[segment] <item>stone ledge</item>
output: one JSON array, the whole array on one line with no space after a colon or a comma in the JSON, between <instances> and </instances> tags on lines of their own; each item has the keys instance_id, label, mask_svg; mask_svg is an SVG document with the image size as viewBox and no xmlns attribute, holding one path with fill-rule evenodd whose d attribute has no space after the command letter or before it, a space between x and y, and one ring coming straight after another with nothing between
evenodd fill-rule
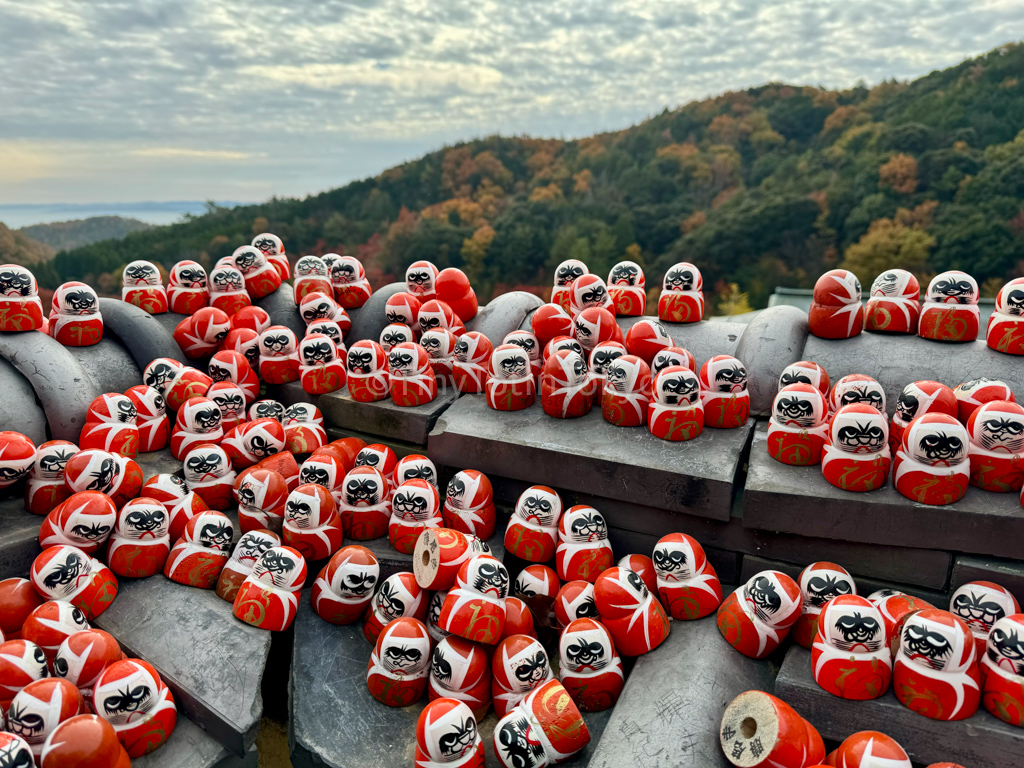
<instances>
[{"instance_id":1,"label":"stone ledge","mask_svg":"<svg viewBox=\"0 0 1024 768\"><path fill-rule=\"evenodd\" d=\"M966 766L983 766L987 768L1018 768L1021 764L1021 731L989 714L983 707L972 717L962 721L944 722L930 719L911 711L899 702L892 691L873 701L849 701L832 696L817 685L811 674L811 652L795 645L788 652L776 682L776 694L792 706L815 726L825 740L841 741L853 733L863 730L880 730L897 741L906 751L914 763L952 762Z\"/></svg>"},{"instance_id":2,"label":"stone ledge","mask_svg":"<svg viewBox=\"0 0 1024 768\"><path fill-rule=\"evenodd\" d=\"M945 506L932 506L912 502L898 493L889 481L883 488L867 493L848 492L834 487L825 480L819 467L795 467L775 461L767 453L767 424L759 424L752 443L745 493L743 524L747 527L849 541L1012 557L1020 555L1019 542L1024 535L1024 510L1015 494L990 493L971 487L959 502Z\"/></svg>"},{"instance_id":3,"label":"stone ledge","mask_svg":"<svg viewBox=\"0 0 1024 768\"><path fill-rule=\"evenodd\" d=\"M738 429L722 430L707 429L695 440L674 443L655 438L645 427L619 428L605 422L598 407L582 418L563 421L546 416L539 403L522 411L501 412L488 408L482 396L464 396L441 416L428 440L429 453L436 463L457 467L471 466L487 474L501 475L533 484L543 484L720 520L728 521L745 448L754 423Z\"/></svg>"},{"instance_id":4,"label":"stone ledge","mask_svg":"<svg viewBox=\"0 0 1024 768\"><path fill-rule=\"evenodd\" d=\"M173 733L165 745L149 755L132 759L132 768L257 768L257 752L254 744L242 758L232 753L219 744L201 728L188 719L179 714L177 724Z\"/></svg>"},{"instance_id":5,"label":"stone ledge","mask_svg":"<svg viewBox=\"0 0 1024 768\"><path fill-rule=\"evenodd\" d=\"M638 658L617 705L589 763L589 768L646 768L650 766L680 768L730 768L719 744L718 732L724 708L734 697L749 689L773 691L775 671L770 661L754 661L731 649L721 636L713 615L696 621L673 621L671 635L659 648Z\"/></svg>"},{"instance_id":6,"label":"stone ledge","mask_svg":"<svg viewBox=\"0 0 1024 768\"><path fill-rule=\"evenodd\" d=\"M111 633L128 654L145 659L153 664L176 697L179 712L193 720L218 742L237 756L244 757L255 742L263 710L261 683L272 634L255 628L233 618L231 605L217 597L214 591L196 589L171 582L161 574L146 579L121 581L118 596L108 609L93 622L97 627Z\"/></svg>"}]
</instances>

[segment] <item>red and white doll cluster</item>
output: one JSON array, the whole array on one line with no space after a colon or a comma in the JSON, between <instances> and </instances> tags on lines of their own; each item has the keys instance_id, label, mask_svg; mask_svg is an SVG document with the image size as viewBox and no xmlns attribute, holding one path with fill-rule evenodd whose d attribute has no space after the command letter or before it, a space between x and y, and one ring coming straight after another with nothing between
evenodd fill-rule
<instances>
[{"instance_id":1,"label":"red and white doll cluster","mask_svg":"<svg viewBox=\"0 0 1024 768\"><path fill-rule=\"evenodd\" d=\"M112 635L90 627L85 614L67 601L40 598L25 579L8 579L0 583L0 601L9 611L4 619L9 639L0 643L0 707L6 715L6 731L0 734L0 753L14 766L108 765L89 761L91 740L83 737L75 743L73 755L62 749L60 734L75 722L90 721L100 725L108 735L100 754L122 756L116 766L127 768L129 759L146 756L162 746L174 731L178 715L172 694L153 667L141 659L127 658Z\"/></svg>"}]
</instances>

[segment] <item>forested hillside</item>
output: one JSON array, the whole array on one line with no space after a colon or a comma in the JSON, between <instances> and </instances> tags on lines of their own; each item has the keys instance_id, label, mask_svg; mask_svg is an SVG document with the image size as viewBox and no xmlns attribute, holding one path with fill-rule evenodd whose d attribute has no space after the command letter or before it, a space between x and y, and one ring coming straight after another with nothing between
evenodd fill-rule
<instances>
[{"instance_id":1,"label":"forested hillside","mask_svg":"<svg viewBox=\"0 0 1024 768\"><path fill-rule=\"evenodd\" d=\"M129 259L149 258L167 265L186 257L208 265L266 229L282 236L290 255L344 251L361 257L374 284L392 280L417 258L466 270L482 299L512 287L549 286L554 265L568 257L580 258L603 277L614 262L629 257L645 266L650 289L674 261L694 261L705 273L705 291L726 295L729 283L738 283L754 306L763 306L775 286L810 287L821 271L845 263L868 284L880 270L897 263L923 277L954 267L969 271L991 296L1003 281L1024 271L1024 47L1017 43L909 83L891 82L839 91L775 84L731 93L664 112L630 129L574 141L495 136L443 149L370 178L302 200L282 199L231 209L212 208L206 215L60 254L39 276L45 284L74 278L110 282Z\"/></svg>"},{"instance_id":2,"label":"forested hillside","mask_svg":"<svg viewBox=\"0 0 1024 768\"><path fill-rule=\"evenodd\" d=\"M137 219L119 216L95 216L82 219L25 226L20 231L28 237L51 247L57 251L69 250L103 240L119 239L132 232L148 229L152 226Z\"/></svg>"}]
</instances>

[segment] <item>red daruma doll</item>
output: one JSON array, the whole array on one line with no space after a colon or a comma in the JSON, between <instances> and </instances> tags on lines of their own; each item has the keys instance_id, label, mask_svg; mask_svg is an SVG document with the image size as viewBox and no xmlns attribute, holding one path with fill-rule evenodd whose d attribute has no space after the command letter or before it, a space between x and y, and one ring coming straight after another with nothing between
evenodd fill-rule
<instances>
[{"instance_id":1,"label":"red daruma doll","mask_svg":"<svg viewBox=\"0 0 1024 768\"><path fill-rule=\"evenodd\" d=\"M612 547L609 542L606 522L600 512L590 506L578 505L570 508L561 518L558 527L560 541L556 551L556 570L561 581L583 580L594 583L602 572L613 565Z\"/></svg>"},{"instance_id":2,"label":"red daruma doll","mask_svg":"<svg viewBox=\"0 0 1024 768\"><path fill-rule=\"evenodd\" d=\"M535 377L540 375L544 359L542 359L542 349L538 339L534 334L529 331L523 330L515 330L507 333L501 344L512 344L521 347L527 354L530 361L531 371Z\"/></svg>"},{"instance_id":3,"label":"red daruma doll","mask_svg":"<svg viewBox=\"0 0 1024 768\"><path fill-rule=\"evenodd\" d=\"M427 351L422 347L412 342L403 342L392 349L388 356L390 388L391 396L396 405L407 407L422 405L434 400L437 395L437 385Z\"/></svg>"},{"instance_id":4,"label":"red daruma doll","mask_svg":"<svg viewBox=\"0 0 1024 768\"><path fill-rule=\"evenodd\" d=\"M799 586L792 578L778 571L763 571L750 578L745 585L728 596L718 610L717 619L718 628L725 639L736 649L750 658L763 659L777 649L801 614L801 598Z\"/></svg>"},{"instance_id":5,"label":"red daruma doll","mask_svg":"<svg viewBox=\"0 0 1024 768\"><path fill-rule=\"evenodd\" d=\"M493 347L489 339L482 334L470 331L459 336L455 346L452 368L453 379L457 388L463 393L480 393L484 391L486 382L491 372L490 363Z\"/></svg>"},{"instance_id":6,"label":"red daruma doll","mask_svg":"<svg viewBox=\"0 0 1024 768\"><path fill-rule=\"evenodd\" d=\"M600 307L611 311L613 306L604 281L596 275L586 274L574 281L570 289L569 311L574 319L586 309L593 307Z\"/></svg>"},{"instance_id":7,"label":"red daruma doll","mask_svg":"<svg viewBox=\"0 0 1024 768\"><path fill-rule=\"evenodd\" d=\"M988 491L1003 492L1018 492L1024 483L1024 408L1014 403L1003 401L994 401L985 404L974 411L967 423L969 439L970 484Z\"/></svg>"},{"instance_id":8,"label":"red daruma doll","mask_svg":"<svg viewBox=\"0 0 1024 768\"><path fill-rule=\"evenodd\" d=\"M1017 278L1004 285L996 297L995 310L989 319L986 335L987 345L994 350L1008 354L1020 355L1024 354L1024 278Z\"/></svg>"},{"instance_id":9,"label":"red daruma doll","mask_svg":"<svg viewBox=\"0 0 1024 768\"><path fill-rule=\"evenodd\" d=\"M612 635L616 649L624 656L638 656L653 650L668 637L670 630L669 620L660 602L650 593L639 574L626 568L614 567L604 571L594 585L596 607L602 623Z\"/></svg>"},{"instance_id":10,"label":"red daruma doll","mask_svg":"<svg viewBox=\"0 0 1024 768\"><path fill-rule=\"evenodd\" d=\"M231 258L233 265L243 276L246 291L254 299L262 298L277 290L282 282L281 273L276 265L269 262L264 252L251 246L243 246L235 250ZM297 296L296 301L302 298Z\"/></svg>"},{"instance_id":11,"label":"red daruma doll","mask_svg":"<svg viewBox=\"0 0 1024 768\"><path fill-rule=\"evenodd\" d=\"M513 514L510 518L504 540L505 549L518 557L531 562L542 563L550 561L554 556L558 538L559 524L563 509L561 499L553 489L545 486L532 486L523 493L518 500Z\"/></svg>"},{"instance_id":12,"label":"red daruma doll","mask_svg":"<svg viewBox=\"0 0 1024 768\"><path fill-rule=\"evenodd\" d=\"M579 278L589 273L589 269L582 261L572 259L561 262L556 269L551 297L551 303L560 306L568 313L570 308L571 285Z\"/></svg>"},{"instance_id":13,"label":"red daruma doll","mask_svg":"<svg viewBox=\"0 0 1024 768\"><path fill-rule=\"evenodd\" d=\"M556 303L550 303L540 306L531 316L531 327L535 336L542 345L559 336L571 336L573 328L572 319L566 308Z\"/></svg>"},{"instance_id":14,"label":"red daruma doll","mask_svg":"<svg viewBox=\"0 0 1024 768\"><path fill-rule=\"evenodd\" d=\"M368 281L365 276L363 265L353 256L340 256L335 264L331 266L331 277L335 298L339 305L347 310L362 307L371 295L372 290Z\"/></svg>"},{"instance_id":15,"label":"red daruma doll","mask_svg":"<svg viewBox=\"0 0 1024 768\"><path fill-rule=\"evenodd\" d=\"M983 704L990 713L1010 724L1019 727L1024 723L1024 615L1018 613L998 619L993 626L986 645L986 652L981 661L981 668L983 680Z\"/></svg>"},{"instance_id":16,"label":"red daruma doll","mask_svg":"<svg viewBox=\"0 0 1024 768\"><path fill-rule=\"evenodd\" d=\"M545 649L535 638L520 634L504 639L495 649L492 662L492 696L496 714L499 718L503 717L531 692L548 681L554 678Z\"/></svg>"},{"instance_id":17,"label":"red daruma doll","mask_svg":"<svg viewBox=\"0 0 1024 768\"><path fill-rule=\"evenodd\" d=\"M253 238L251 245L261 251L266 259L276 268L283 281L290 277L290 264L282 240L277 236L271 233L261 233Z\"/></svg>"},{"instance_id":18,"label":"red daruma doll","mask_svg":"<svg viewBox=\"0 0 1024 768\"><path fill-rule=\"evenodd\" d=\"M485 542L493 535L496 525L496 511L494 506L492 485L486 475L475 470L464 470L455 474L447 487L443 511L443 527L474 535Z\"/></svg>"},{"instance_id":19,"label":"red daruma doll","mask_svg":"<svg viewBox=\"0 0 1024 768\"><path fill-rule=\"evenodd\" d=\"M862 404L854 404L841 407L834 415L829 425L829 442L825 447L822 459L822 474L829 483L843 490L862 492L876 490L885 484L891 463L888 441L887 423L884 416L871 406Z\"/></svg>"},{"instance_id":20,"label":"red daruma doll","mask_svg":"<svg viewBox=\"0 0 1024 768\"><path fill-rule=\"evenodd\" d=\"M169 515L164 507L153 498L141 497L127 502L118 515L115 527L110 539L106 558L111 571L118 576L138 578L152 576L162 571L170 550Z\"/></svg>"},{"instance_id":21,"label":"red daruma doll","mask_svg":"<svg viewBox=\"0 0 1024 768\"><path fill-rule=\"evenodd\" d=\"M122 300L138 307L152 314L161 314L167 312L168 306L168 298L167 293L161 282L161 278L158 268L153 263L143 260L137 260L127 264L122 273Z\"/></svg>"},{"instance_id":22,"label":"red daruma doll","mask_svg":"<svg viewBox=\"0 0 1024 768\"><path fill-rule=\"evenodd\" d=\"M344 360L339 358L339 353L335 344L327 335L313 334L305 337L298 346L300 380L304 391L309 394L324 394L336 391L346 385L346 374Z\"/></svg>"},{"instance_id":23,"label":"red daruma doll","mask_svg":"<svg viewBox=\"0 0 1024 768\"><path fill-rule=\"evenodd\" d=\"M889 440L890 449L894 452L899 449L904 431L913 419L928 413L944 413L956 418L958 411L957 400L952 390L939 382L925 380L914 382L905 386L898 398L895 412L890 423Z\"/></svg>"},{"instance_id":24,"label":"red daruma doll","mask_svg":"<svg viewBox=\"0 0 1024 768\"><path fill-rule=\"evenodd\" d=\"M659 540L651 554L656 576L657 595L663 605L673 619L692 620L704 617L717 610L722 601L722 588L715 569L707 559L704 550L696 540L686 534L672 533Z\"/></svg>"},{"instance_id":25,"label":"red daruma doll","mask_svg":"<svg viewBox=\"0 0 1024 768\"><path fill-rule=\"evenodd\" d=\"M465 561L459 569L454 586L445 599L438 622L438 627L448 633L487 645L494 645L501 636L505 620L505 600L508 594L509 578L506 568L500 561L490 555L480 554Z\"/></svg>"},{"instance_id":26,"label":"red daruma doll","mask_svg":"<svg viewBox=\"0 0 1024 768\"><path fill-rule=\"evenodd\" d=\"M233 613L235 617L253 626L270 631L285 631L291 624L297 611L299 591L305 582L307 572L304 557L294 549L285 545L268 549L259 559L237 593L233 606Z\"/></svg>"},{"instance_id":27,"label":"red daruma doll","mask_svg":"<svg viewBox=\"0 0 1024 768\"><path fill-rule=\"evenodd\" d=\"M194 261L184 260L175 264L170 271L167 293L171 312L184 315L192 315L200 309L207 306L209 298L207 275L203 267Z\"/></svg>"},{"instance_id":28,"label":"red daruma doll","mask_svg":"<svg viewBox=\"0 0 1024 768\"><path fill-rule=\"evenodd\" d=\"M555 680L551 680L532 692L514 709L496 724L493 737L495 752L502 766L513 768L528 766L532 768L544 768L566 760L584 748L590 741L590 735L577 707L563 685Z\"/></svg>"},{"instance_id":29,"label":"red daruma doll","mask_svg":"<svg viewBox=\"0 0 1024 768\"><path fill-rule=\"evenodd\" d=\"M780 376L778 387L780 389L793 384L808 384L819 390L824 397L828 397L831 387L829 376L823 367L811 361L799 361L784 368Z\"/></svg>"},{"instance_id":30,"label":"red daruma doll","mask_svg":"<svg viewBox=\"0 0 1024 768\"><path fill-rule=\"evenodd\" d=\"M775 397L768 430L767 443L769 455L782 463L799 466L819 464L828 433L828 425L826 421L827 409L825 399L817 389L807 384L794 384L783 388Z\"/></svg>"},{"instance_id":31,"label":"red daruma doll","mask_svg":"<svg viewBox=\"0 0 1024 768\"><path fill-rule=\"evenodd\" d=\"M541 389L542 407L546 414L555 418L577 418L590 412L592 405L592 385L586 363L581 355L569 350L560 350L550 356L544 366L541 376Z\"/></svg>"},{"instance_id":32,"label":"red daruma doll","mask_svg":"<svg viewBox=\"0 0 1024 768\"><path fill-rule=\"evenodd\" d=\"M686 262L681 262L670 267L663 279L662 291L659 298L658 315L660 319L667 322L688 323L698 322L703 319L705 304L702 289L703 285L701 272L694 265Z\"/></svg>"},{"instance_id":33,"label":"red daruma doll","mask_svg":"<svg viewBox=\"0 0 1024 768\"><path fill-rule=\"evenodd\" d=\"M646 423L648 406L651 396L651 378L649 366L641 359L633 355L624 355L614 360L606 369L604 386L602 394L602 414L605 420L617 426L628 427L642 426Z\"/></svg>"},{"instance_id":34,"label":"red daruma doll","mask_svg":"<svg viewBox=\"0 0 1024 768\"><path fill-rule=\"evenodd\" d=\"M864 311L861 302L862 286L856 275L847 270L835 269L824 273L816 282L808 319L810 332L816 336L828 339L846 339L860 334L863 329L864 319Z\"/></svg>"},{"instance_id":35,"label":"red daruma doll","mask_svg":"<svg viewBox=\"0 0 1024 768\"><path fill-rule=\"evenodd\" d=\"M418 538L425 529L441 527L440 500L437 489L426 480L416 478L399 485L392 499L392 513L388 527L389 540L394 550L407 554L412 554Z\"/></svg>"},{"instance_id":36,"label":"red daruma doll","mask_svg":"<svg viewBox=\"0 0 1024 768\"><path fill-rule=\"evenodd\" d=\"M948 721L970 718L976 711L980 701L981 680L972 635L963 621L948 612L930 608L910 615L903 626L899 649L895 657L893 683L895 695L909 709L932 719Z\"/></svg>"},{"instance_id":37,"label":"red daruma doll","mask_svg":"<svg viewBox=\"0 0 1024 768\"><path fill-rule=\"evenodd\" d=\"M437 267L429 261L421 260L413 263L406 269L406 290L421 302L426 302L436 298L435 282L439 274Z\"/></svg>"},{"instance_id":38,"label":"red daruma doll","mask_svg":"<svg viewBox=\"0 0 1024 768\"><path fill-rule=\"evenodd\" d=\"M431 656L431 669L428 685L428 696L431 701L444 697L462 702L478 717L483 718L489 709L492 699L490 661L487 651L480 645L456 636L446 636L438 641Z\"/></svg>"},{"instance_id":39,"label":"red daruma doll","mask_svg":"<svg viewBox=\"0 0 1024 768\"><path fill-rule=\"evenodd\" d=\"M974 638L976 654L979 661L985 655L987 640L995 622L1008 615L1019 613L1021 608L1014 596L1005 588L992 582L978 581L964 584L955 591L950 601L950 611L966 623Z\"/></svg>"},{"instance_id":40,"label":"red daruma doll","mask_svg":"<svg viewBox=\"0 0 1024 768\"><path fill-rule=\"evenodd\" d=\"M429 596L427 592L418 586L414 574L407 572L399 572L388 577L380 583L380 587L371 600L366 612L363 628L363 637L371 644L375 644L385 626L396 619L404 617L411 617L421 621L426 620Z\"/></svg>"},{"instance_id":41,"label":"red daruma doll","mask_svg":"<svg viewBox=\"0 0 1024 768\"><path fill-rule=\"evenodd\" d=\"M536 386L528 354L522 347L512 344L502 344L494 350L491 359L491 374L487 380L485 387L487 405L495 410L508 411L521 410L534 404L536 393Z\"/></svg>"},{"instance_id":42,"label":"red daruma doll","mask_svg":"<svg viewBox=\"0 0 1024 768\"><path fill-rule=\"evenodd\" d=\"M966 425L972 413L984 403L995 401L1004 401L1015 403L1016 399L1010 387L1003 382L996 380L982 377L963 382L956 387L953 391L957 401L958 410L957 417L960 422Z\"/></svg>"},{"instance_id":43,"label":"red daruma doll","mask_svg":"<svg viewBox=\"0 0 1024 768\"><path fill-rule=\"evenodd\" d=\"M334 554L329 562L320 572L312 588L311 602L318 616L329 623L340 625L353 623L363 616L373 597L375 587L379 580L380 568L377 558L366 547L351 545L342 548Z\"/></svg>"},{"instance_id":44,"label":"red daruma doll","mask_svg":"<svg viewBox=\"0 0 1024 768\"><path fill-rule=\"evenodd\" d=\"M865 598L855 595L840 595L826 603L814 620L815 632L812 649L812 672L816 682L826 691L841 698L853 700L870 700L884 695L888 690L892 672L892 659L886 643L885 626L880 612Z\"/></svg>"},{"instance_id":45,"label":"red daruma doll","mask_svg":"<svg viewBox=\"0 0 1024 768\"><path fill-rule=\"evenodd\" d=\"M27 268L17 265L5 264L0 266L0 332L16 332L42 329L44 320L42 304L38 296L38 287L34 275Z\"/></svg>"},{"instance_id":46,"label":"red daruma doll","mask_svg":"<svg viewBox=\"0 0 1024 768\"><path fill-rule=\"evenodd\" d=\"M266 384L283 384L299 379L299 359L297 353L297 340L294 333L288 327L276 325L270 327L259 336L259 377Z\"/></svg>"},{"instance_id":47,"label":"red daruma doll","mask_svg":"<svg viewBox=\"0 0 1024 768\"><path fill-rule=\"evenodd\" d=\"M371 540L386 535L391 514L391 506L389 502L390 486L383 474L376 468L368 466L355 467L346 476L342 484L339 506L344 532L348 538L358 541Z\"/></svg>"},{"instance_id":48,"label":"red daruma doll","mask_svg":"<svg viewBox=\"0 0 1024 768\"><path fill-rule=\"evenodd\" d=\"M282 536L285 544L296 549L309 561L323 560L331 556L342 546L342 524L333 498L325 488L314 484L299 485L289 496L286 502Z\"/></svg>"},{"instance_id":49,"label":"red daruma doll","mask_svg":"<svg viewBox=\"0 0 1024 768\"><path fill-rule=\"evenodd\" d=\"M172 734L177 722L177 710L172 693L151 665L139 659L124 659L113 663L102 671L94 689L93 706L96 712L111 724L131 758L138 758L149 754L164 744Z\"/></svg>"},{"instance_id":50,"label":"red daruma doll","mask_svg":"<svg viewBox=\"0 0 1024 768\"><path fill-rule=\"evenodd\" d=\"M708 360L701 368L700 373L701 398L704 406L705 426L716 428L736 428L745 424L750 411L750 397L747 388L747 370L741 361L734 357L726 355L716 355Z\"/></svg>"},{"instance_id":51,"label":"red daruma doll","mask_svg":"<svg viewBox=\"0 0 1024 768\"><path fill-rule=\"evenodd\" d=\"M872 283L865 311L865 329L873 332L899 334L916 334L920 313L920 286L918 280L910 272L900 269L891 269L880 274Z\"/></svg>"},{"instance_id":52,"label":"red daruma doll","mask_svg":"<svg viewBox=\"0 0 1024 768\"><path fill-rule=\"evenodd\" d=\"M753 690L741 694L730 702L724 712L720 728L720 744L726 758L737 768L811 768L822 765L825 759L825 747L820 735L814 727L785 702L765 692ZM851 768L853 763L845 763Z\"/></svg>"},{"instance_id":53,"label":"red daruma doll","mask_svg":"<svg viewBox=\"0 0 1024 768\"><path fill-rule=\"evenodd\" d=\"M613 300L614 312L617 316L644 316L646 308L645 276L640 266L634 262L626 260L618 263L611 268L607 282L609 294Z\"/></svg>"},{"instance_id":54,"label":"red daruma doll","mask_svg":"<svg viewBox=\"0 0 1024 768\"><path fill-rule=\"evenodd\" d=\"M943 505L957 502L964 494L968 486L970 471L967 430L953 417L937 413L917 417L904 432L901 449L897 453L893 468L893 481L897 490L907 498L924 504Z\"/></svg>"},{"instance_id":55,"label":"red daruma doll","mask_svg":"<svg viewBox=\"0 0 1024 768\"><path fill-rule=\"evenodd\" d=\"M620 696L624 683L624 674L621 659L616 651L611 635L603 624L591 618L580 618L569 623L559 640L559 680L579 707L586 712L602 711L613 707Z\"/></svg>"},{"instance_id":56,"label":"red daruma doll","mask_svg":"<svg viewBox=\"0 0 1024 768\"><path fill-rule=\"evenodd\" d=\"M927 339L946 342L966 342L976 340L980 327L979 290L975 278L963 272L954 270L942 273L933 278L929 284L920 317L918 336Z\"/></svg>"},{"instance_id":57,"label":"red daruma doll","mask_svg":"<svg viewBox=\"0 0 1024 768\"><path fill-rule=\"evenodd\" d=\"M432 701L425 707L417 722L416 746L414 768L436 768L442 765L452 768L484 768L485 761L483 744L478 732L474 714L466 704L452 698L442 698Z\"/></svg>"},{"instance_id":58,"label":"red daruma doll","mask_svg":"<svg viewBox=\"0 0 1024 768\"><path fill-rule=\"evenodd\" d=\"M360 402L373 402L386 398L389 394L389 383L387 367L387 357L382 347L372 340L361 340L354 343L349 349L347 355L347 384L349 393L353 400Z\"/></svg>"},{"instance_id":59,"label":"red daruma doll","mask_svg":"<svg viewBox=\"0 0 1024 768\"><path fill-rule=\"evenodd\" d=\"M405 617L393 620L385 627L377 639L367 667L367 686L372 696L383 704L394 707L406 707L420 700L426 690L430 668L430 639L424 624L416 618Z\"/></svg>"},{"instance_id":60,"label":"red daruma doll","mask_svg":"<svg viewBox=\"0 0 1024 768\"><path fill-rule=\"evenodd\" d=\"M80 282L73 281L64 284L55 291L49 321L49 332L52 337L65 346L81 347L95 345L103 338L103 320L98 308L98 296L90 286Z\"/></svg>"},{"instance_id":61,"label":"red daruma doll","mask_svg":"<svg viewBox=\"0 0 1024 768\"><path fill-rule=\"evenodd\" d=\"M801 571L798 580L802 601L802 612L792 629L793 638L801 646L810 649L818 629L818 617L824 605L836 597L857 594L856 585L851 575L842 567L837 564L823 561L810 564Z\"/></svg>"}]
</instances>

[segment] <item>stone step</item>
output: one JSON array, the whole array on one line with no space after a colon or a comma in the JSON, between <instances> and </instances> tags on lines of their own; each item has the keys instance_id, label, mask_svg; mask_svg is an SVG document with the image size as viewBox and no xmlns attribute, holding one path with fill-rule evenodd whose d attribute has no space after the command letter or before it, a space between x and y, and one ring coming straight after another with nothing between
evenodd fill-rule
<instances>
[{"instance_id":1,"label":"stone step","mask_svg":"<svg viewBox=\"0 0 1024 768\"><path fill-rule=\"evenodd\" d=\"M0 356L0 389L3 393L0 403L0 426L6 431L16 431L26 435L37 446L47 440L46 417L36 398L31 383L9 362Z\"/></svg>"},{"instance_id":2,"label":"stone step","mask_svg":"<svg viewBox=\"0 0 1024 768\"><path fill-rule=\"evenodd\" d=\"M177 723L173 733L166 743L154 752L146 756L132 759L132 768L257 768L257 752L255 744L247 751L244 757L240 757L225 748L201 728L179 712Z\"/></svg>"},{"instance_id":3,"label":"stone step","mask_svg":"<svg viewBox=\"0 0 1024 768\"><path fill-rule=\"evenodd\" d=\"M670 637L655 650L638 658L617 705L588 764L588 768L726 768L730 765L720 748L718 732L725 707L737 694L754 689L772 692L776 671L770 660L754 661L734 651L719 633L714 615L695 621L673 621Z\"/></svg>"},{"instance_id":4,"label":"stone step","mask_svg":"<svg viewBox=\"0 0 1024 768\"><path fill-rule=\"evenodd\" d=\"M289 732L293 768L349 768L406 768L413 763L416 722L427 698L407 708L386 707L372 698L366 686L366 671L371 649L363 637L360 622L345 626L334 626L320 619L312 609L308 590L303 590L296 619L291 674ZM584 716L593 739L589 747L562 765L586 765L590 753L600 736L609 713L595 713ZM499 767L493 748L493 729L498 719L492 711L479 725L489 768Z\"/></svg>"},{"instance_id":5,"label":"stone step","mask_svg":"<svg viewBox=\"0 0 1024 768\"><path fill-rule=\"evenodd\" d=\"M374 441L380 438L399 441L425 447L428 435L441 415L456 401L460 394L458 390L450 386L440 389L437 397L429 403L413 407L399 407L390 397L371 403L358 402L352 399L346 386L336 392L317 396L307 394L297 381L273 388L273 395L286 405L302 402L314 403L324 415L325 422L335 428L357 432L373 436Z\"/></svg>"},{"instance_id":6,"label":"stone step","mask_svg":"<svg viewBox=\"0 0 1024 768\"><path fill-rule=\"evenodd\" d=\"M1024 511L1016 494L987 492L971 487L960 501L944 507L914 503L897 492L890 479L883 488L865 493L843 491L826 482L818 466L798 467L783 464L771 458L767 451L767 424L758 424L751 449L745 492L743 525L747 527L856 542L964 552L1007 557L1020 556L1019 542L1024 535Z\"/></svg>"},{"instance_id":7,"label":"stone step","mask_svg":"<svg viewBox=\"0 0 1024 768\"><path fill-rule=\"evenodd\" d=\"M1019 604L1024 605L1024 563L1019 561L964 555L958 555L954 560L950 588L951 593L967 582L978 581L988 581L996 583L1008 589L1017 599Z\"/></svg>"},{"instance_id":8,"label":"stone step","mask_svg":"<svg viewBox=\"0 0 1024 768\"><path fill-rule=\"evenodd\" d=\"M795 645L788 652L777 679L775 693L811 722L826 740L841 741L853 733L863 730L880 730L897 741L915 763L953 762L960 765L990 768L1018 768L1021 764L1021 731L989 714L982 706L972 718L959 721L943 722L921 716L902 705L891 690L878 699L870 701L848 701L831 695L815 683L811 669L811 652Z\"/></svg>"},{"instance_id":9,"label":"stone step","mask_svg":"<svg viewBox=\"0 0 1024 768\"><path fill-rule=\"evenodd\" d=\"M111 606L92 623L113 635L127 654L148 660L155 667L175 695L179 711L202 727L211 737L237 756L245 756L255 742L263 709L261 682L271 641L271 633L250 626L232 617L232 605L222 600L211 590L203 590L174 583L159 574L146 579L121 580L118 594Z\"/></svg>"},{"instance_id":10,"label":"stone step","mask_svg":"<svg viewBox=\"0 0 1024 768\"><path fill-rule=\"evenodd\" d=\"M457 467L471 466L489 475L510 477L533 484L542 484L724 521L729 519L745 446L753 429L753 421L738 429L719 430L709 429L692 441L671 443L652 436L645 427L619 428L605 421L598 406L584 417L562 421L545 415L539 401L532 407L512 412L500 412L487 407L483 396L463 396L442 415L428 439L429 453L436 463Z\"/></svg>"}]
</instances>

